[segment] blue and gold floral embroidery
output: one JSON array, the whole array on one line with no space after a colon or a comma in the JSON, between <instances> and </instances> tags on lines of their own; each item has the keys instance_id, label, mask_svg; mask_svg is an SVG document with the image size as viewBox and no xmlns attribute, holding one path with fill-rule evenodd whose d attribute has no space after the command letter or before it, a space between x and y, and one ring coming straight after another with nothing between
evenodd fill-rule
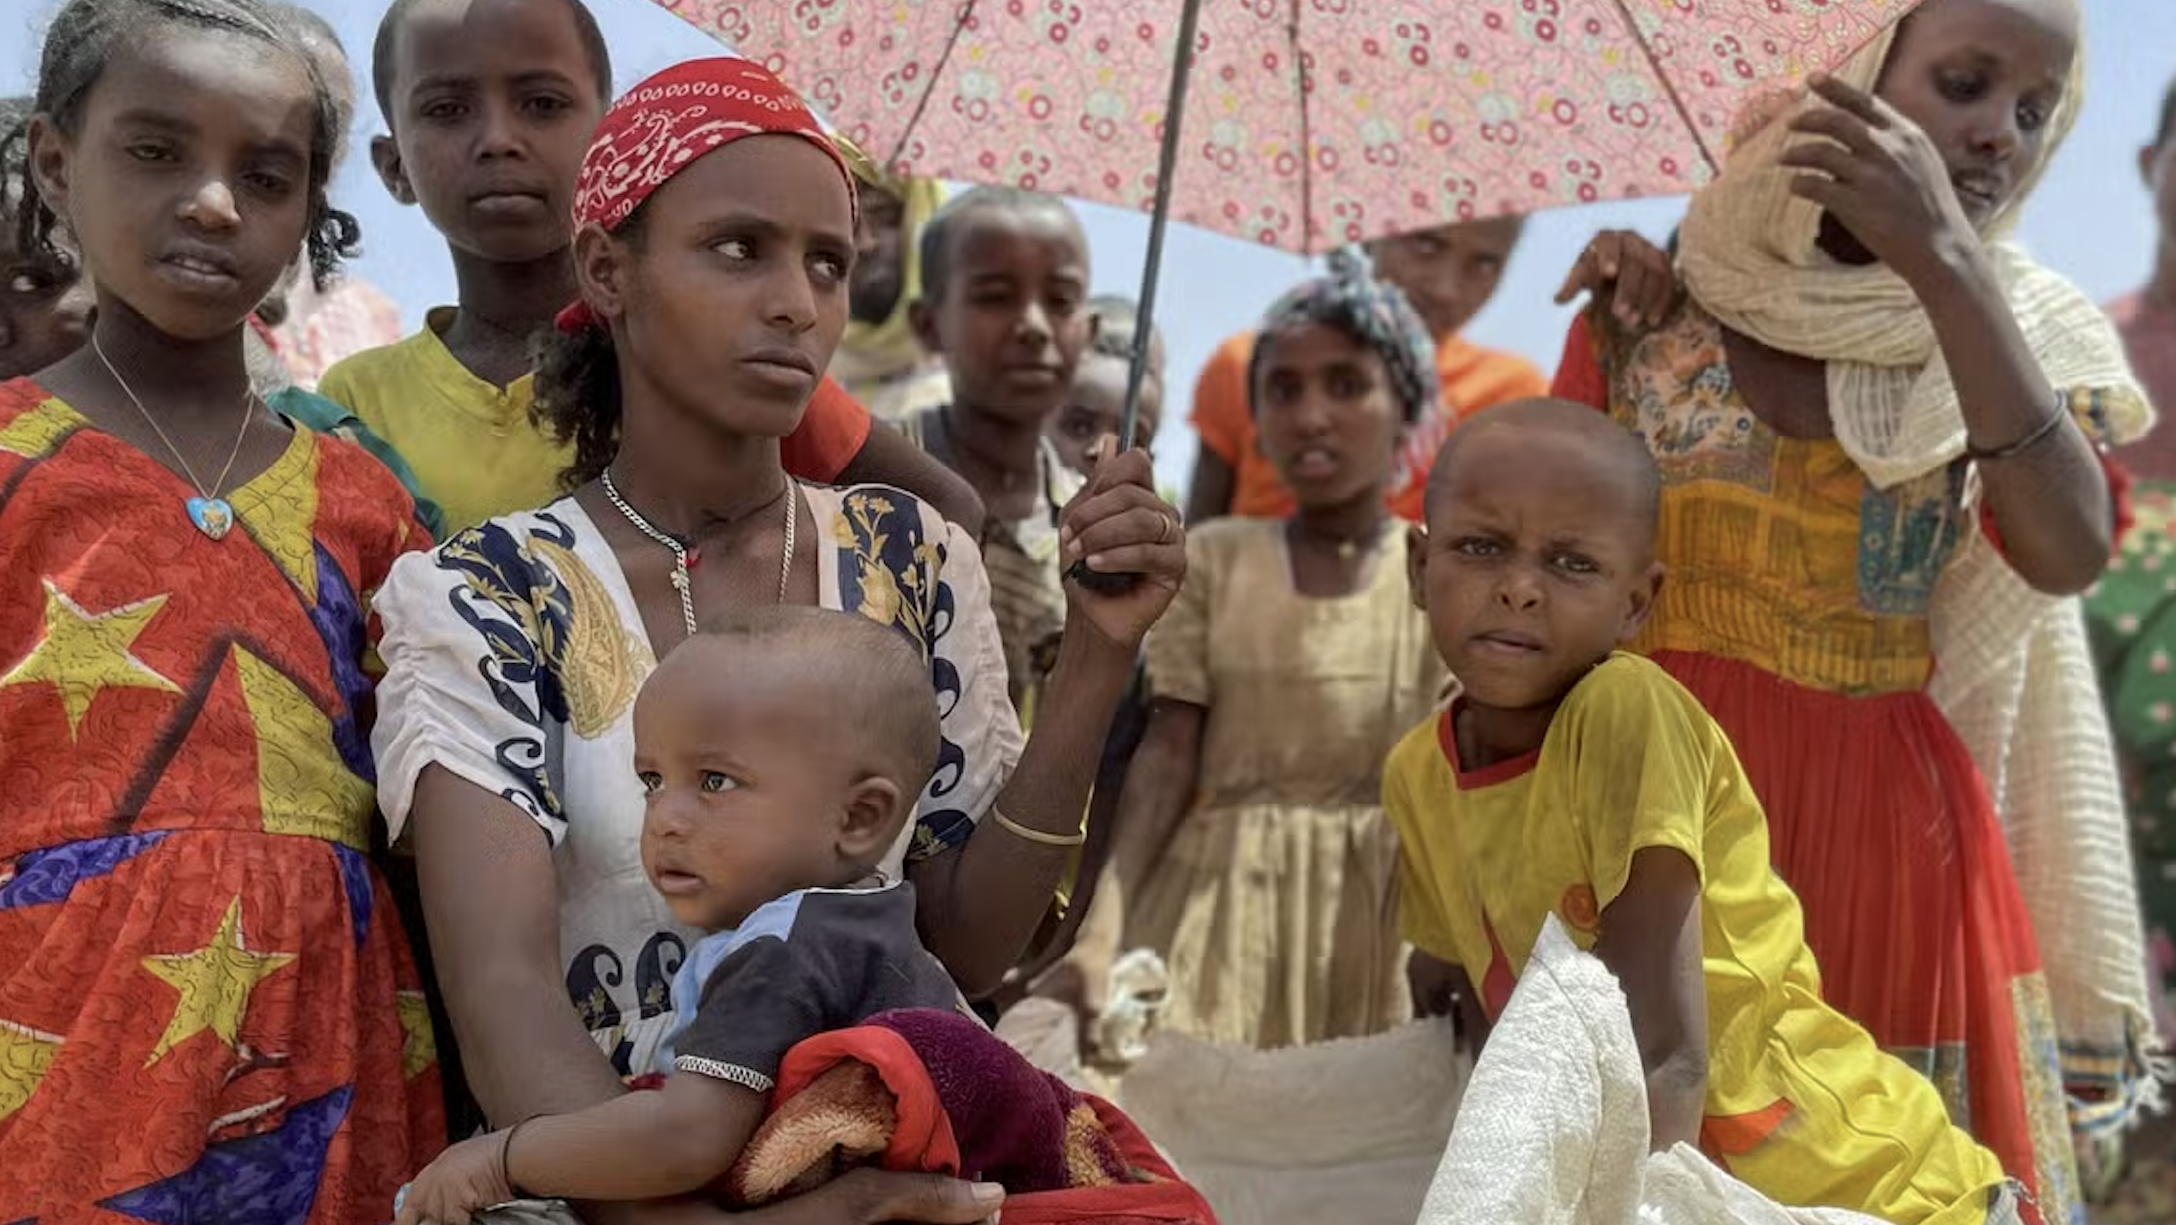
<instances>
[{"instance_id":1,"label":"blue and gold floral embroidery","mask_svg":"<svg viewBox=\"0 0 2176 1225\"><path fill-rule=\"evenodd\" d=\"M898 629L916 643L929 661L939 717L948 717L961 702L965 688L956 664L936 649L953 627L956 612L954 592L941 577L947 553L943 543L928 539L926 524L935 520L909 495L889 489L848 491L831 523L831 535L838 548L838 584L841 606ZM940 802L967 782L966 751L948 735L941 739L937 766L927 789L908 853L909 861L928 858L963 844L974 828L971 814Z\"/></svg>"},{"instance_id":2,"label":"blue and gold floral embroidery","mask_svg":"<svg viewBox=\"0 0 2176 1225\"><path fill-rule=\"evenodd\" d=\"M606 734L631 707L643 680L655 664L646 638L624 625L606 587L576 552L539 535L529 545L565 590L571 617L564 640L565 652L553 664L563 686L571 730L586 741Z\"/></svg>"},{"instance_id":3,"label":"blue and gold floral embroidery","mask_svg":"<svg viewBox=\"0 0 2176 1225\"><path fill-rule=\"evenodd\" d=\"M840 551L838 580L843 607L903 631L927 656L934 651L940 603L949 612L950 594L940 579L944 556L943 546L926 540L921 504L896 491L856 491L846 495L832 523L832 536Z\"/></svg>"}]
</instances>

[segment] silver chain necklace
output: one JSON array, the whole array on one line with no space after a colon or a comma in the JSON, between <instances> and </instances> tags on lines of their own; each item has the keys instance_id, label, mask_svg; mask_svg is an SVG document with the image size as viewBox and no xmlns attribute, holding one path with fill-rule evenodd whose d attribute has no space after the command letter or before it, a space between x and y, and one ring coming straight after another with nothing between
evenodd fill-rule
<instances>
[{"instance_id":1,"label":"silver chain necklace","mask_svg":"<svg viewBox=\"0 0 2176 1225\"><path fill-rule=\"evenodd\" d=\"M692 638L698 631L693 599L691 570L700 564L700 551L654 525L630 505L620 493L608 468L601 476L601 486L608 500L639 532L670 550L676 564L670 580L678 594L687 635ZM792 478L788 476L784 496L783 546L777 596L778 604L786 602L796 547L798 502Z\"/></svg>"}]
</instances>

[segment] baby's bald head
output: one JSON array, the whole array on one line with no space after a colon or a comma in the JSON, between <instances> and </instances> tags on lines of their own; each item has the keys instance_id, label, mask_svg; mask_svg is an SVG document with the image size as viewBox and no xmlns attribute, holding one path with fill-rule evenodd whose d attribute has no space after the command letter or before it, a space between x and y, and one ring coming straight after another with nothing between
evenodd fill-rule
<instances>
[{"instance_id":1,"label":"baby's bald head","mask_svg":"<svg viewBox=\"0 0 2176 1225\"><path fill-rule=\"evenodd\" d=\"M800 606L736 608L706 621L697 637L670 654L662 667L700 669L708 682L776 702L770 718L806 733L810 746L838 756L845 767L893 779L907 797L918 795L931 776L940 748L940 727L927 659L899 630L857 614Z\"/></svg>"}]
</instances>

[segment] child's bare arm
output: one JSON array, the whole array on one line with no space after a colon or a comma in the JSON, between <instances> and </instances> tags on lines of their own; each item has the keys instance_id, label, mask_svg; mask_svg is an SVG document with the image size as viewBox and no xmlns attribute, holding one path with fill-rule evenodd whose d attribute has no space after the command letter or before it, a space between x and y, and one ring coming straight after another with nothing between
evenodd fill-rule
<instances>
[{"instance_id":1,"label":"child's bare arm","mask_svg":"<svg viewBox=\"0 0 2176 1225\"><path fill-rule=\"evenodd\" d=\"M1584 248L1554 298L1556 305L1568 305L1584 292L1593 295L1592 308L1604 309L1624 328L1650 327L1660 322L1668 312L1680 287L1668 253L1634 231L1615 230L1602 232Z\"/></svg>"},{"instance_id":2,"label":"child's bare arm","mask_svg":"<svg viewBox=\"0 0 2176 1225\"><path fill-rule=\"evenodd\" d=\"M1651 847L1634 853L1625 887L1600 915L1601 934L1593 952L1621 981L1643 1064L1649 1101L1652 1151L1662 1152L1681 1142L1697 1144L1704 1115L1707 1074L1707 1007L1703 969L1699 871L1688 857L1676 849Z\"/></svg>"},{"instance_id":3,"label":"child's bare arm","mask_svg":"<svg viewBox=\"0 0 2176 1225\"><path fill-rule=\"evenodd\" d=\"M1067 998L1084 1016L1096 1016L1103 1008L1111 967L1121 952L1125 908L1142 876L1163 852L1197 790L1206 707L1165 698L1152 705L1149 724L1127 770L1120 801L1114 813L1110 854L1071 953L1065 959L1070 971L1050 994Z\"/></svg>"},{"instance_id":4,"label":"child's bare arm","mask_svg":"<svg viewBox=\"0 0 2176 1225\"><path fill-rule=\"evenodd\" d=\"M1448 1017L1453 1021L1459 1044L1477 1058L1484 1045L1490 1025L1475 985L1466 969L1461 965L1437 958L1417 947L1408 959L1407 976L1417 1018Z\"/></svg>"},{"instance_id":5,"label":"child's bare arm","mask_svg":"<svg viewBox=\"0 0 2176 1225\"><path fill-rule=\"evenodd\" d=\"M536 1195L572 1199L619 1200L653 1199L699 1191L726 1173L739 1157L763 1118L767 1096L744 1086L709 1076L685 1072L668 1077L660 1091L632 1093L575 1114L537 1118L523 1126L508 1152L508 1170L514 1185Z\"/></svg>"},{"instance_id":6,"label":"child's bare arm","mask_svg":"<svg viewBox=\"0 0 2176 1225\"><path fill-rule=\"evenodd\" d=\"M464 1225L474 1213L520 1195L614 1202L659 1199L701 1191L727 1172L752 1137L763 1116L766 1096L739 1085L693 1072L670 1076L662 1090L629 1093L581 1111L532 1119L510 1132L494 1132L452 1146L420 1174L404 1196L397 1225Z\"/></svg>"}]
</instances>

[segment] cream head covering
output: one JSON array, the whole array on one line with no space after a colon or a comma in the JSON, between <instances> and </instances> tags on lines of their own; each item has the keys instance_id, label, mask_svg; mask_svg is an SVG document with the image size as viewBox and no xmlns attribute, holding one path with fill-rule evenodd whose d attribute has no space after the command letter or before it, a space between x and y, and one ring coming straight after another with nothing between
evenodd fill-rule
<instances>
[{"instance_id":1,"label":"cream head covering","mask_svg":"<svg viewBox=\"0 0 2176 1225\"><path fill-rule=\"evenodd\" d=\"M1827 361L1832 421L1839 441L1879 487L1887 489L1960 459L1966 446L1964 421L1928 316L1903 278L1883 265L1847 266L1832 259L1816 246L1823 210L1789 192L1795 170L1779 165L1779 156L1799 137L1783 121L1802 107L1827 105L1809 96L1770 106L1732 152L1718 180L1694 196L1681 230L1680 271L1691 294L1727 327L1777 349ZM2051 122L2050 138L2015 198L1984 232L1995 267L2031 349L2056 388L2102 390L2110 443L2123 443L2144 434L2152 419L2145 395L2129 371L2122 344L2102 311L2066 280L2038 265L2009 239L2018 209L2071 127L2082 99L2082 59ZM1871 92L1897 35L1893 26L1847 62L1836 77Z\"/></svg>"},{"instance_id":2,"label":"cream head covering","mask_svg":"<svg viewBox=\"0 0 2176 1225\"><path fill-rule=\"evenodd\" d=\"M2088 1132L2114 1130L2157 1096L2141 930L2120 786L2077 600L2036 593L1975 530L1942 575L1929 616L1937 669L1929 691L1978 762L2004 823L2020 888L2036 932L2059 1031L2066 1081L2106 1093L2100 1104L2073 1102L2073 1123ZM1830 413L1837 440L1877 487L1887 489L1962 459L1967 443L1961 407L1928 318L1911 288L1886 266L1843 266L1817 248L1821 209L1790 194L1791 171L1777 161L1794 135L1783 119L1817 100L1801 93L1773 100L1751 119L1718 179L1693 198L1681 231L1679 273L1692 296L1724 325L1774 348L1826 361ZM2074 67L2042 155L2011 204L1982 233L2010 306L2049 383L2072 396L2089 395L2110 444L2143 436L2153 416L2106 316L2069 282L2038 264L2010 239L2017 209L2074 122L2082 97L2082 62ZM1898 35L1891 28L1834 75L1871 92Z\"/></svg>"},{"instance_id":3,"label":"cream head covering","mask_svg":"<svg viewBox=\"0 0 2176 1225\"><path fill-rule=\"evenodd\" d=\"M830 374L860 400L881 399L880 384L910 376L932 363L913 333L909 312L920 291L920 245L915 239L946 197L939 179L892 176L842 136L832 135L857 179L902 200L901 291L889 316L878 324L851 320L835 352Z\"/></svg>"}]
</instances>

